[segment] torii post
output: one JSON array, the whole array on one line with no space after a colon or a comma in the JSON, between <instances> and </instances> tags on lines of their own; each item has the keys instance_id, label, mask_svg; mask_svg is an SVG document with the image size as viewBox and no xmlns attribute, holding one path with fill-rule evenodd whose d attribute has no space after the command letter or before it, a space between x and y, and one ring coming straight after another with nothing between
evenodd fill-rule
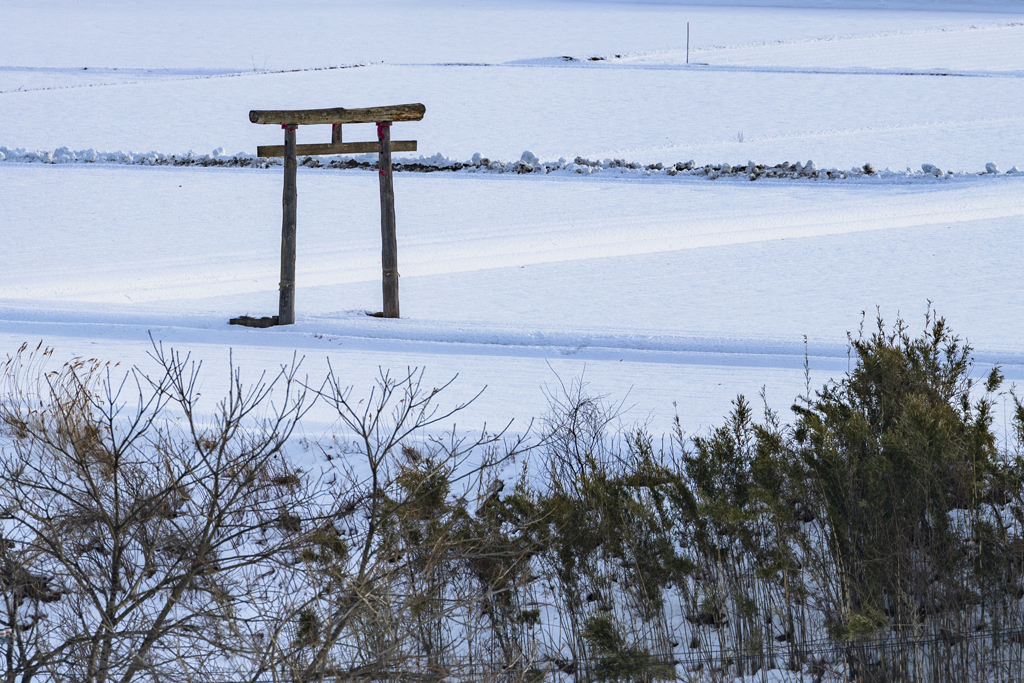
<instances>
[{"instance_id":1,"label":"torii post","mask_svg":"<svg viewBox=\"0 0 1024 683\"><path fill-rule=\"evenodd\" d=\"M390 141L390 127L394 121L420 121L426 112L423 104L400 105L354 109L339 108L307 110L254 110L249 113L250 122L260 124L280 124L285 131L285 144L281 146L258 146L258 157L284 157L284 183L279 314L273 324L284 325L295 323L296 201L297 155L356 154L378 152L381 211L383 318L399 318L397 249L391 152L417 151L417 141ZM299 125L317 125L332 124L332 143L296 145L296 130ZM342 143L341 125L355 123L377 123L377 142Z\"/></svg>"}]
</instances>

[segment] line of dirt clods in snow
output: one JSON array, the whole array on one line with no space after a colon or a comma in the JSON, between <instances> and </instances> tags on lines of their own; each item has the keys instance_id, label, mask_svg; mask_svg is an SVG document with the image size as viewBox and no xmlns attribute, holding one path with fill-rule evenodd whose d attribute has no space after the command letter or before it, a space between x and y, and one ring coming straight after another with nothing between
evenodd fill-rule
<instances>
[{"instance_id":1,"label":"line of dirt clods in snow","mask_svg":"<svg viewBox=\"0 0 1024 683\"><path fill-rule=\"evenodd\" d=\"M928 163L922 164L920 170L895 171L890 169L877 169L870 163L846 170L835 168L818 168L813 161L768 165L749 161L745 164L731 165L727 163L697 165L694 160L669 164L644 164L617 159L593 160L578 156L573 160L541 161L528 150L516 161L492 160L477 153L468 161L457 161L441 155L392 158L395 172L449 172L530 175L578 175L613 174L644 177L659 176L682 176L697 179L747 179L751 181L766 179L849 181L925 181L932 182L957 178L1004 175L991 161L979 172L950 172ZM207 155L123 152L97 152L91 149L75 151L62 147L52 151L34 151L0 146L0 162L60 164L111 164L145 166L268 168L282 165L281 158L266 158L244 153L227 156L221 147ZM363 154L352 156L301 156L299 162L302 167L318 169L377 169L377 154ZM1011 175L1024 175L1015 165L1004 173Z\"/></svg>"}]
</instances>

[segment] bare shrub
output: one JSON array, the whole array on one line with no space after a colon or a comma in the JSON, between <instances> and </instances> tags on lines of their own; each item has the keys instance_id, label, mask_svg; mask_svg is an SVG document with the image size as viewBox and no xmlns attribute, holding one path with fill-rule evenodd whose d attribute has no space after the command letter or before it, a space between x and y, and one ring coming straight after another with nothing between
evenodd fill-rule
<instances>
[{"instance_id":1,"label":"bare shrub","mask_svg":"<svg viewBox=\"0 0 1024 683\"><path fill-rule=\"evenodd\" d=\"M329 460L344 464L337 487L338 501L325 520L345 533L330 532L332 551L305 554L310 623L317 623L316 637L305 637L302 651L290 660L291 671L297 680L319 680L329 676L377 678L411 674L437 680L457 673L470 664L464 659L481 612L517 592L525 576L520 566L530 551L527 544L501 535L502 527L493 520L493 500L486 499L475 515L467 499L472 491L492 490L497 472L525 448L523 437L505 438L505 429L465 437L454 429L431 433L469 404L442 411L434 399L447 386L424 388L422 371L412 370L397 378L382 373L368 399L355 400L333 370L315 394L336 412L340 424Z\"/></svg>"},{"instance_id":2,"label":"bare shrub","mask_svg":"<svg viewBox=\"0 0 1024 683\"><path fill-rule=\"evenodd\" d=\"M537 497L547 528L544 551L539 555L559 624L549 632L548 656L558 668L582 677L603 680L646 680L674 678L674 667L664 600L665 590L685 572L672 542L666 492L678 478L641 430L618 436L608 427L617 419L617 409L588 394L582 381L575 381L551 396L543 440L543 475Z\"/></svg>"},{"instance_id":3,"label":"bare shrub","mask_svg":"<svg viewBox=\"0 0 1024 683\"><path fill-rule=\"evenodd\" d=\"M41 376L34 372L51 352L41 347L27 354L25 347L3 365L3 394L0 400L0 437L2 441L0 505L4 511L2 621L12 631L6 680L130 681L139 677L181 680L202 676L236 655L246 655L260 674L256 636L267 606L288 592L285 561L298 538L279 522L284 518L309 516L310 488L281 486L280 481L306 479L282 455L284 446L306 407L305 393L296 383L297 364L283 369L273 381L244 385L237 369L231 369L231 389L207 422L201 421L196 388L199 365L156 344L152 353L158 372L149 376L136 368L118 377L111 365L77 359ZM273 393L277 408L265 412Z\"/></svg>"}]
</instances>

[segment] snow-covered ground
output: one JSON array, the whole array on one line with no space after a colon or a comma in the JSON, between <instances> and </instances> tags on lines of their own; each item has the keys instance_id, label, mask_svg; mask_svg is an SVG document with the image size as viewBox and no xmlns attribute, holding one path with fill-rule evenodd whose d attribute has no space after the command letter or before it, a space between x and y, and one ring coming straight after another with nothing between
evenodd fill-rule
<instances>
[{"instance_id":1,"label":"snow-covered ground","mask_svg":"<svg viewBox=\"0 0 1024 683\"><path fill-rule=\"evenodd\" d=\"M212 395L225 377L229 351L251 377L301 354L311 378L324 374L327 359L358 387L367 388L380 367L424 366L435 383L459 373L450 401L488 391L460 420L460 428L515 419L522 426L545 410L544 386L584 375L592 391L624 402L623 419L666 431L676 410L691 433L717 424L738 391L753 397L763 385L774 408L785 409L804 388L804 336L815 386L846 369L845 335L876 312L918 325L929 302L975 345L981 363L1002 363L1010 380L1024 381L1024 241L1024 175L981 174L990 161L1004 172L1024 161L1024 3L798 2L786 7L703 6L687 3L405 0L371 3L182 2L173 4L7 2L0 45L0 147L205 155L215 149L252 154L257 144L280 144L280 130L248 123L248 109L425 103L424 121L394 125L394 139L418 139L420 153L467 161L474 153L514 162L527 149L545 161L581 157L653 163L768 164L813 160L819 169L873 165L900 171L930 163L961 175L928 181L893 175L875 182L726 178L636 173L554 174L400 173L395 177L403 319L389 322L364 315L380 308L377 174L363 170L299 169L297 325L258 331L227 326L230 316L276 314L281 170L271 169L19 163L13 153L0 163L0 354L42 339L65 356L96 356L145 366L150 334L205 361ZM328 428L329 415L314 412L305 429L311 437ZM327 128L301 128L299 143L328 141ZM370 126L352 126L345 140L372 139Z\"/></svg>"},{"instance_id":2,"label":"snow-covered ground","mask_svg":"<svg viewBox=\"0 0 1024 683\"><path fill-rule=\"evenodd\" d=\"M489 158L516 159L526 149L545 160L576 157L619 158L646 163L688 161L737 164L807 161L844 168L869 162L880 168L902 169L928 163L956 171L982 171L988 161L1005 170L1024 161L1024 69L1011 75L951 77L841 71L832 73L766 68L624 65L601 62L563 62L558 58L537 64L501 65L378 64L329 70L152 80L116 85L3 93L5 126L2 144L8 147L85 149L165 153L254 152L257 144L280 144L280 131L248 123L249 109L312 108L337 104L368 107L379 103L424 102L428 113L421 123L395 125L395 139L417 139L420 152L465 159L478 152ZM299 143L330 140L326 126L300 129ZM370 126L354 126L344 134L352 141L371 139ZM1002 38L1011 45L1024 44L1023 26Z\"/></svg>"}]
</instances>

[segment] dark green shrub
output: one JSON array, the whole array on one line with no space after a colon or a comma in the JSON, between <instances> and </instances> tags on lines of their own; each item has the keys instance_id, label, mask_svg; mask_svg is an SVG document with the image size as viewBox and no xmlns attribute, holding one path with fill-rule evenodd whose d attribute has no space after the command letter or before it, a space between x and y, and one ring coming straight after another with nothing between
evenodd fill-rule
<instances>
[{"instance_id":1,"label":"dark green shrub","mask_svg":"<svg viewBox=\"0 0 1024 683\"><path fill-rule=\"evenodd\" d=\"M902 626L918 623L927 615L964 608L963 578L970 565L962 551L962 541L979 528L976 512L988 485L999 473L989 396L1002 382L997 368L990 373L982 397L974 399L971 348L950 333L943 319L928 314L923 335L914 339L901 320L888 332L879 318L876 331L867 339L862 337L849 342L857 364L843 379L827 384L814 398L794 407L798 417L794 444L807 470L815 500L828 526L829 544L840 582L840 604L829 605L830 630L838 637L865 636L889 623Z\"/></svg>"},{"instance_id":2,"label":"dark green shrub","mask_svg":"<svg viewBox=\"0 0 1024 683\"><path fill-rule=\"evenodd\" d=\"M588 619L584 633L585 638L591 646L594 657L593 672L598 681L625 681L636 682L671 679L675 677L673 662L656 659L648 653L627 644L616 628L611 618L606 616L596 616Z\"/></svg>"}]
</instances>

